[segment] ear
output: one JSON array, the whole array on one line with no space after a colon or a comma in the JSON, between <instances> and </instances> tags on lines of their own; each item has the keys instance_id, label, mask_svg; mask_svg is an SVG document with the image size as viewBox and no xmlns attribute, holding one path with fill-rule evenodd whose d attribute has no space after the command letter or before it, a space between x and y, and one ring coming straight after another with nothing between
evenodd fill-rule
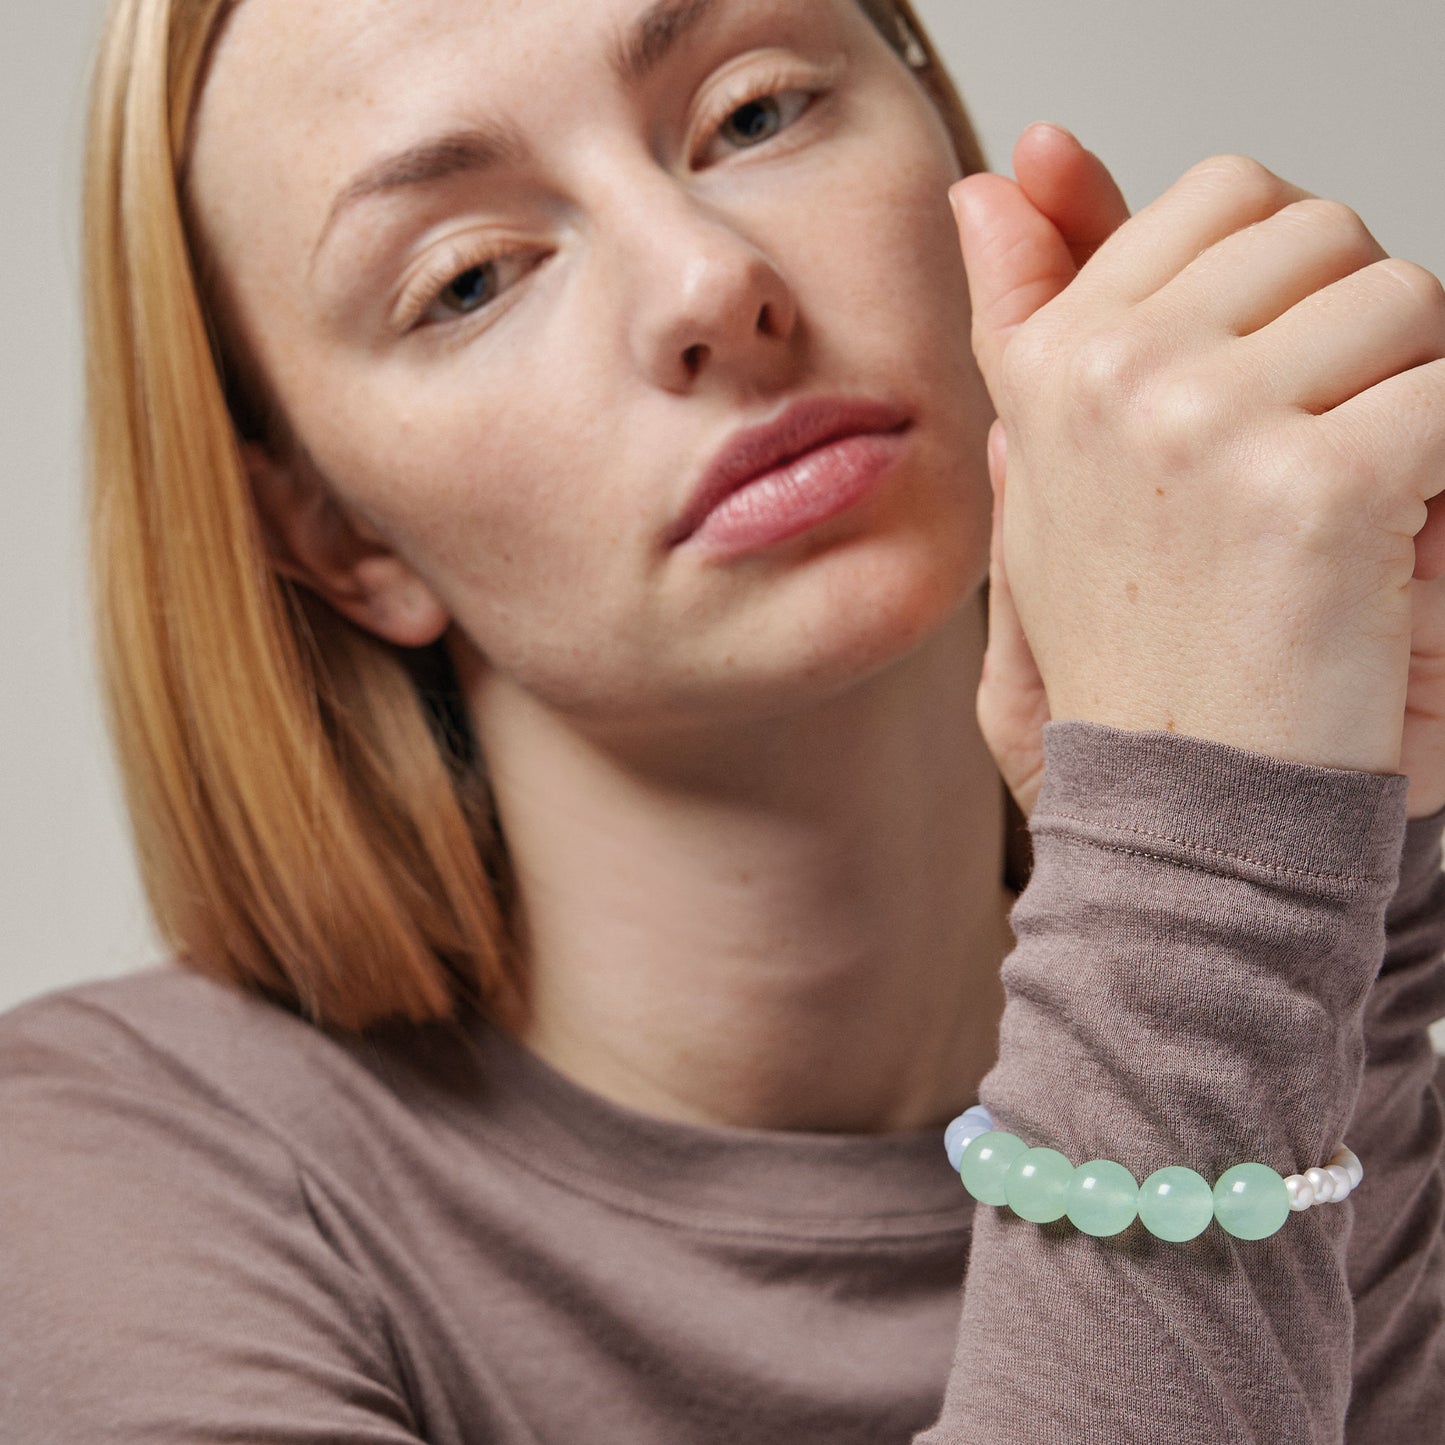
<instances>
[{"instance_id":1,"label":"ear","mask_svg":"<svg viewBox=\"0 0 1445 1445\"><path fill-rule=\"evenodd\" d=\"M434 592L370 524L349 514L304 455L280 461L261 442L243 441L241 455L260 514L269 559L277 572L301 583L362 628L400 647L422 647L434 642L448 629L450 615Z\"/></svg>"}]
</instances>

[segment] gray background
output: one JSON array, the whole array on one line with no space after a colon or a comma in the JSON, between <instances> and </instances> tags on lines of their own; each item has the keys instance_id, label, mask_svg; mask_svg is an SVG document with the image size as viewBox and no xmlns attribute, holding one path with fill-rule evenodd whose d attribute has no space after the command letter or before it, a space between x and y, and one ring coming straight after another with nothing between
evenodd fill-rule
<instances>
[{"instance_id":1,"label":"gray background","mask_svg":"<svg viewBox=\"0 0 1445 1445\"><path fill-rule=\"evenodd\" d=\"M6 44L0 55L0 257L4 257L0 341L0 434L8 473L0 495L0 668L0 844L4 937L0 961L0 1010L39 992L149 964L161 956L142 903L106 737L101 728L90 656L81 526L77 207L83 76L103 5L96 0L9 0ZM945 51L977 122L993 168L1008 172L1013 140L1032 119L1064 123L1109 163L1134 209L1154 198L1194 161L1225 150L1250 154L1298 185L1355 206L1385 248L1445 275L1445 110L1439 103L1439 63L1445 52L1445 6L1433 1L1212 0L1187 6L1148 0L990 4L922 0L921 12ZM1445 1019L1435 1042L1445 1052Z\"/></svg>"}]
</instances>

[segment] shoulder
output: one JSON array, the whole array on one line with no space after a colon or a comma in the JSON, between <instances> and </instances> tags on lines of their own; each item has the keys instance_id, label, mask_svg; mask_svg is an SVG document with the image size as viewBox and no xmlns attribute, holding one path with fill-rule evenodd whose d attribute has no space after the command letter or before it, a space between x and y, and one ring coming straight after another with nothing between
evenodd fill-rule
<instances>
[{"instance_id":1,"label":"shoulder","mask_svg":"<svg viewBox=\"0 0 1445 1445\"><path fill-rule=\"evenodd\" d=\"M0 1319L25 1318L26 1330L0 1332L0 1438L212 1441L270 1437L283 1398L290 1438L321 1441L354 1425L356 1438L412 1441L404 1393L394 1374L382 1303L374 1287L318 1228L304 1164L267 1090L303 1095L329 1045L323 1035L277 1008L170 965L123 978L57 991L0 1014Z\"/></svg>"},{"instance_id":2,"label":"shoulder","mask_svg":"<svg viewBox=\"0 0 1445 1445\"><path fill-rule=\"evenodd\" d=\"M226 1044L284 1037L307 1025L260 999L204 977L171 961L116 978L96 980L43 994L0 1013L0 1073L12 1073L19 1058L55 1057L79 1051L111 1064L187 1053L196 1048L212 1059L219 1044L223 1059L230 1051Z\"/></svg>"},{"instance_id":3,"label":"shoulder","mask_svg":"<svg viewBox=\"0 0 1445 1445\"><path fill-rule=\"evenodd\" d=\"M313 1177L346 1177L367 1190L379 1148L405 1159L437 1111L472 1110L481 1093L476 1045L462 1025L398 1023L355 1036L317 1026L276 1004L172 962L127 975L59 990L0 1013L0 1151L17 1146L16 1130L29 1130L29 1148L47 1149L57 1136L95 1135L115 1139L117 1127L143 1141L176 1148L183 1137L213 1137L233 1153L245 1141Z\"/></svg>"},{"instance_id":4,"label":"shoulder","mask_svg":"<svg viewBox=\"0 0 1445 1445\"><path fill-rule=\"evenodd\" d=\"M122 978L92 982L45 994L0 1014L0 1151L22 1168L10 1172L9 1206L36 1210L63 1183L83 1192L87 1182L184 1166L192 1183L207 1174L245 1173L254 1188L270 1182L290 1192L296 1169L284 1144L260 1119L248 1119L241 1079L286 1052L282 1040L295 1020L173 965L164 965Z\"/></svg>"},{"instance_id":5,"label":"shoulder","mask_svg":"<svg viewBox=\"0 0 1445 1445\"><path fill-rule=\"evenodd\" d=\"M125 1098L154 1112L169 1107L256 1116L255 1123L264 1124L264 1080L283 1081L305 1071L328 1046L322 1034L280 1008L171 962L118 978L95 981L40 995L0 1015L0 1111L63 1112L74 1122L87 1099L92 1107L103 1094L114 1107Z\"/></svg>"}]
</instances>

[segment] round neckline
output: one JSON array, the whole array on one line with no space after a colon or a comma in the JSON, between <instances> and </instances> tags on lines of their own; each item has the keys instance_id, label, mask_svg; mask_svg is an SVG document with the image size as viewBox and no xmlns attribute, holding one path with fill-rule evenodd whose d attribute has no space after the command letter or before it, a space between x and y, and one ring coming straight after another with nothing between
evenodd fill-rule
<instances>
[{"instance_id":1,"label":"round neckline","mask_svg":"<svg viewBox=\"0 0 1445 1445\"><path fill-rule=\"evenodd\" d=\"M485 1018L476 1015L470 1031L481 1062L484 1127L504 1132L514 1157L557 1182L632 1209L682 1220L751 1229L788 1225L818 1233L864 1231L870 1236L910 1236L969 1228L975 1203L947 1161L941 1127L880 1134L825 1133L689 1123L657 1117L607 1098L570 1077Z\"/></svg>"}]
</instances>

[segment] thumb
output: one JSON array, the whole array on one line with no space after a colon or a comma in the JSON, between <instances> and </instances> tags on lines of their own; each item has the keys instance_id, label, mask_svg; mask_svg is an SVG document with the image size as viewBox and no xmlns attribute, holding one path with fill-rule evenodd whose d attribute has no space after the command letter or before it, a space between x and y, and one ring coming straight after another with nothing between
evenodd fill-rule
<instances>
[{"instance_id":1,"label":"thumb","mask_svg":"<svg viewBox=\"0 0 1445 1445\"><path fill-rule=\"evenodd\" d=\"M1427 503L1427 519L1421 531L1415 535L1414 541L1416 556L1416 563L1413 575L1415 580L1433 581L1445 574L1445 491L1431 498Z\"/></svg>"},{"instance_id":2,"label":"thumb","mask_svg":"<svg viewBox=\"0 0 1445 1445\"><path fill-rule=\"evenodd\" d=\"M1007 451L1007 440L1002 421L994 421L988 440L989 474L995 490L988 590L987 642L976 702L976 714L984 740L1024 817L1029 818L1042 783L1044 765L1042 731L1049 718L1047 692L1013 601L1004 561L1003 522Z\"/></svg>"},{"instance_id":3,"label":"thumb","mask_svg":"<svg viewBox=\"0 0 1445 1445\"><path fill-rule=\"evenodd\" d=\"M973 349L986 384L996 399L1001 359L1012 331L1065 289L1077 274L1076 261L1058 227L1035 207L1016 181L998 174L983 172L966 177L950 188L949 197L957 223L971 300Z\"/></svg>"},{"instance_id":4,"label":"thumb","mask_svg":"<svg viewBox=\"0 0 1445 1445\"><path fill-rule=\"evenodd\" d=\"M1006 569L1003 534L1007 464L1007 437L1002 420L996 420L990 429L987 448L989 472L994 491L990 551L988 636L985 663L986 685L1007 701L1009 711L1022 702L1031 708L1043 685L1028 638L1016 611Z\"/></svg>"},{"instance_id":5,"label":"thumb","mask_svg":"<svg viewBox=\"0 0 1445 1445\"><path fill-rule=\"evenodd\" d=\"M1016 143L1013 156L1013 172L1033 205L1052 220L1067 244L1076 267L1081 270L1102 244L1130 218L1129 206L1113 176L1100 158L1084 148L1073 134L1055 123L1037 122L1027 128Z\"/></svg>"}]
</instances>

